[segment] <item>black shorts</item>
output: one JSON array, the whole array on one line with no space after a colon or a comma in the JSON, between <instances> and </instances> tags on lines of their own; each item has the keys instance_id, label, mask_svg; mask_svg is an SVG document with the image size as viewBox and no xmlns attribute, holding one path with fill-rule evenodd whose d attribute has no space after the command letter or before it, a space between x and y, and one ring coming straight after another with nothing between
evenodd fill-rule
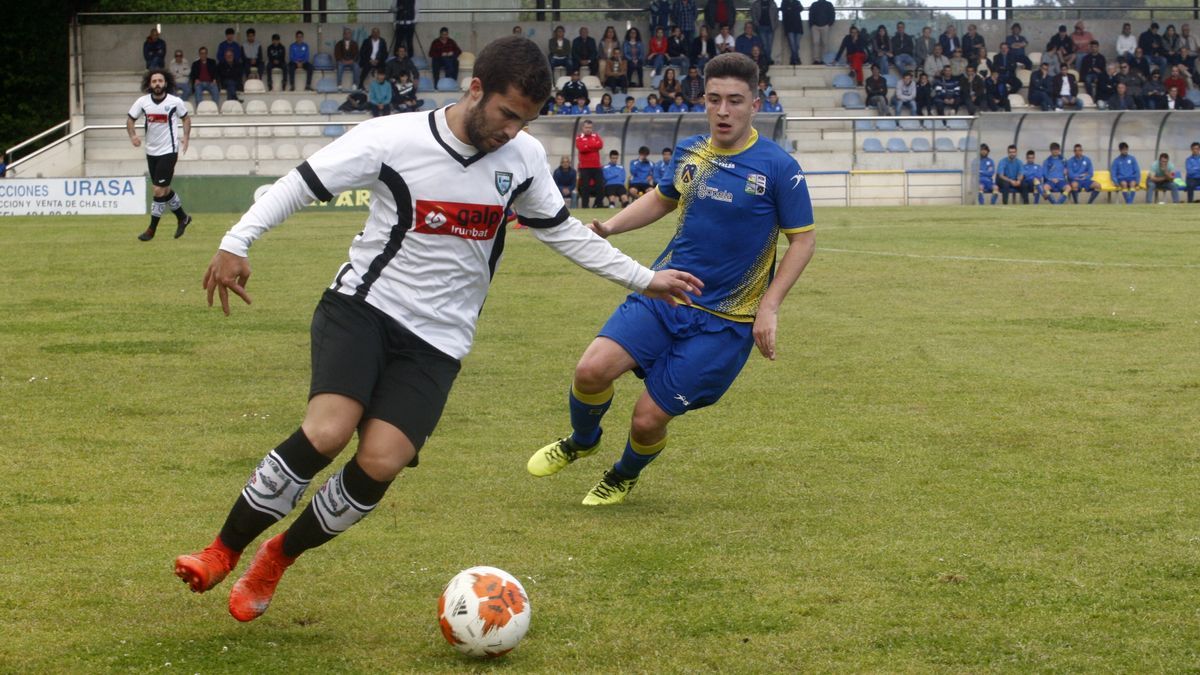
<instances>
[{"instance_id":1,"label":"black shorts","mask_svg":"<svg viewBox=\"0 0 1200 675\"><path fill-rule=\"evenodd\" d=\"M635 190L640 193L648 192L650 188L649 184L643 183L632 183L628 186L631 192Z\"/></svg>"},{"instance_id":2,"label":"black shorts","mask_svg":"<svg viewBox=\"0 0 1200 675\"><path fill-rule=\"evenodd\" d=\"M460 368L460 362L433 347L381 311L361 300L326 289L316 308L311 326L312 378L309 397L324 393L340 394L355 399L364 406L364 419L373 418L390 423L405 433L418 451L433 432L442 413L452 385Z\"/></svg>"},{"instance_id":3,"label":"black shorts","mask_svg":"<svg viewBox=\"0 0 1200 675\"><path fill-rule=\"evenodd\" d=\"M604 196L622 196L626 194L625 186L621 185L606 185L604 189Z\"/></svg>"},{"instance_id":4,"label":"black shorts","mask_svg":"<svg viewBox=\"0 0 1200 675\"><path fill-rule=\"evenodd\" d=\"M173 178L174 169L177 161L177 153L168 153L170 154L155 156L147 155L147 161L151 180L154 185L160 187L169 186Z\"/></svg>"}]
</instances>

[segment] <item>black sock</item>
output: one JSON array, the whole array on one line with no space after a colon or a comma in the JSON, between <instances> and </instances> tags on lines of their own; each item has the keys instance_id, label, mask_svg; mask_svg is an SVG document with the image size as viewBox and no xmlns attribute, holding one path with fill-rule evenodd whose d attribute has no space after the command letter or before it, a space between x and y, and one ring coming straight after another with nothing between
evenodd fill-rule
<instances>
[{"instance_id":1,"label":"black sock","mask_svg":"<svg viewBox=\"0 0 1200 675\"><path fill-rule=\"evenodd\" d=\"M283 553L290 557L295 557L307 550L324 544L366 516L381 500L391 483L374 480L364 472L354 457L315 494L300 516L294 521L287 531L283 544Z\"/></svg>"},{"instance_id":2,"label":"black sock","mask_svg":"<svg viewBox=\"0 0 1200 675\"><path fill-rule=\"evenodd\" d=\"M284 516L277 513L270 513L256 508L249 503L244 489L235 502L220 532L220 538L228 547L236 551L241 551L264 531ZM332 461L317 451L300 428L297 431L275 448L271 454L278 458L295 477L307 483Z\"/></svg>"}]
</instances>

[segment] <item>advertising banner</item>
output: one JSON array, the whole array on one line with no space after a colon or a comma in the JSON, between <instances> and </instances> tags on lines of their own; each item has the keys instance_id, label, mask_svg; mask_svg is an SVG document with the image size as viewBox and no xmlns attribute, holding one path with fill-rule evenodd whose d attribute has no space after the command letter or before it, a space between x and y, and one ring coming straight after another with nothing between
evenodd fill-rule
<instances>
[{"instance_id":1,"label":"advertising banner","mask_svg":"<svg viewBox=\"0 0 1200 675\"><path fill-rule=\"evenodd\" d=\"M0 216L40 215L141 215L147 212L146 180L144 176L106 177L11 179L0 180Z\"/></svg>"}]
</instances>

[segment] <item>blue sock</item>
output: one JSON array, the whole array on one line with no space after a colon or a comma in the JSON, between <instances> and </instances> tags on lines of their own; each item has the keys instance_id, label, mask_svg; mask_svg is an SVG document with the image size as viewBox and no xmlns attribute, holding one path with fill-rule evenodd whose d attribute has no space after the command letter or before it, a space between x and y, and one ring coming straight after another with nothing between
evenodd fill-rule
<instances>
[{"instance_id":1,"label":"blue sock","mask_svg":"<svg viewBox=\"0 0 1200 675\"><path fill-rule=\"evenodd\" d=\"M993 193L991 197L990 204L992 205L996 205L999 194Z\"/></svg>"},{"instance_id":2,"label":"blue sock","mask_svg":"<svg viewBox=\"0 0 1200 675\"><path fill-rule=\"evenodd\" d=\"M636 478L645 467L656 458L666 445L666 438L650 446L642 446L634 442L629 438L622 456L613 468L617 473L626 478Z\"/></svg>"},{"instance_id":3,"label":"blue sock","mask_svg":"<svg viewBox=\"0 0 1200 675\"><path fill-rule=\"evenodd\" d=\"M1078 191L1074 191L1069 194L1073 203L1078 204Z\"/></svg>"},{"instance_id":4,"label":"blue sock","mask_svg":"<svg viewBox=\"0 0 1200 675\"><path fill-rule=\"evenodd\" d=\"M977 201L979 205L983 205L984 201L984 194L982 191L978 194Z\"/></svg>"},{"instance_id":5,"label":"blue sock","mask_svg":"<svg viewBox=\"0 0 1200 675\"><path fill-rule=\"evenodd\" d=\"M611 384L605 391L595 394L587 394L579 392L573 385L569 395L570 418L573 431L571 439L578 447L587 448L593 446L599 441L602 432L600 426L602 418L609 408L613 398L614 390Z\"/></svg>"},{"instance_id":6,"label":"blue sock","mask_svg":"<svg viewBox=\"0 0 1200 675\"><path fill-rule=\"evenodd\" d=\"M1090 197L1089 195L1088 204L1092 204L1097 198L1100 192L1096 191L1092 191Z\"/></svg>"}]
</instances>

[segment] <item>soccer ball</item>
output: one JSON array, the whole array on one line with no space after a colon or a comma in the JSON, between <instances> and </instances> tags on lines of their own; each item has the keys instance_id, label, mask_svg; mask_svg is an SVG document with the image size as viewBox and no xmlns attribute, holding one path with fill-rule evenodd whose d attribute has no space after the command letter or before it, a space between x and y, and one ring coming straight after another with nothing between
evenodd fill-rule
<instances>
[{"instance_id":1,"label":"soccer ball","mask_svg":"<svg viewBox=\"0 0 1200 675\"><path fill-rule=\"evenodd\" d=\"M494 567L478 566L464 570L452 578L443 591L438 602L439 623L444 637L456 649L466 655L476 657L496 657L504 655L516 647L529 628L531 616L531 607L526 592L518 580L507 572Z\"/></svg>"}]
</instances>

